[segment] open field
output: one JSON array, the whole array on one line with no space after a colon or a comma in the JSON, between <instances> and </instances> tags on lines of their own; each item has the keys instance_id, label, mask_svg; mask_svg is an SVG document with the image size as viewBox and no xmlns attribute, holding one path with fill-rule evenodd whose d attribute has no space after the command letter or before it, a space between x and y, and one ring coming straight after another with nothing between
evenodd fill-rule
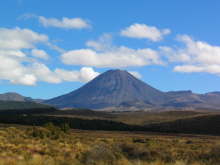
<instances>
[{"instance_id":1,"label":"open field","mask_svg":"<svg viewBox=\"0 0 220 165\"><path fill-rule=\"evenodd\" d=\"M152 133L130 132L91 131L73 130L64 130L49 124L44 127L38 127L11 125L0 125L0 164L3 165L55 165L219 165L220 161L220 137L216 136L203 136L195 135L173 134L158 134Z\"/></svg>"}]
</instances>

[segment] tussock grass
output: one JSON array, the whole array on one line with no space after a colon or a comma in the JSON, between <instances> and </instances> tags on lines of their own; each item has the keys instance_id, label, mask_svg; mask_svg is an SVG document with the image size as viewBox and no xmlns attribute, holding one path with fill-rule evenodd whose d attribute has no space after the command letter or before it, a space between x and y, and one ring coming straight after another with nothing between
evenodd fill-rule
<instances>
[{"instance_id":1,"label":"tussock grass","mask_svg":"<svg viewBox=\"0 0 220 165\"><path fill-rule=\"evenodd\" d=\"M0 165L220 165L220 137L208 136L181 136L159 135L153 134L149 135L145 134L133 134L130 132L116 132L94 131L85 131L69 130L68 125L62 125L58 128L52 124L48 124L43 127L22 127L18 126L10 127L0 127Z\"/></svg>"}]
</instances>

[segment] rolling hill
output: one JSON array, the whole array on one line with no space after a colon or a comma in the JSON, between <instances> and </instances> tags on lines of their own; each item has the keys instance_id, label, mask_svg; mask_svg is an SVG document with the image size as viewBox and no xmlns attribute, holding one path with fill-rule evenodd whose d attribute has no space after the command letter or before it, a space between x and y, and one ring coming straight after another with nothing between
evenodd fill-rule
<instances>
[{"instance_id":1,"label":"rolling hill","mask_svg":"<svg viewBox=\"0 0 220 165\"><path fill-rule=\"evenodd\" d=\"M9 101L24 102L34 102L39 103L44 101L41 99L34 99L30 97L23 96L17 93L13 92L10 92L6 93L0 94L0 101Z\"/></svg>"}]
</instances>

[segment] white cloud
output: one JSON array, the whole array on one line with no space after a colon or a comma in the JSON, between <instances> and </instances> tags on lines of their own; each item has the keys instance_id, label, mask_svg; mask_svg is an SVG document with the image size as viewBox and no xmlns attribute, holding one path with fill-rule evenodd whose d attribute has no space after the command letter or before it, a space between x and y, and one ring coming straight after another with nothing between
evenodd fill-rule
<instances>
[{"instance_id":1,"label":"white cloud","mask_svg":"<svg viewBox=\"0 0 220 165\"><path fill-rule=\"evenodd\" d=\"M31 54L32 56L42 59L46 60L49 59L49 55L43 50L37 49L32 49Z\"/></svg>"},{"instance_id":2,"label":"white cloud","mask_svg":"<svg viewBox=\"0 0 220 165\"><path fill-rule=\"evenodd\" d=\"M59 77L65 81L74 81L87 82L93 79L99 75L99 73L94 71L92 68L88 67L84 67L79 71L69 71L61 69L56 69L55 72Z\"/></svg>"},{"instance_id":3,"label":"white cloud","mask_svg":"<svg viewBox=\"0 0 220 165\"><path fill-rule=\"evenodd\" d=\"M20 59L15 58L12 56L3 56L6 54L0 54L0 59L1 63L0 68L0 79L3 80L8 80L12 83L18 84L31 85L35 85L36 81L36 79L34 75L26 72L27 70L22 64Z\"/></svg>"},{"instance_id":4,"label":"white cloud","mask_svg":"<svg viewBox=\"0 0 220 165\"><path fill-rule=\"evenodd\" d=\"M36 43L44 43L48 41L48 37L45 35L34 32L28 29L21 29L17 27L13 29L1 28L0 29L0 49L7 49L12 50L30 48L34 48Z\"/></svg>"},{"instance_id":5,"label":"white cloud","mask_svg":"<svg viewBox=\"0 0 220 165\"><path fill-rule=\"evenodd\" d=\"M5 49L7 50L2 49L2 51L0 48L0 55L4 56L2 55L12 57L16 58L14 57L21 58L26 57L26 54L19 50L9 50Z\"/></svg>"},{"instance_id":6,"label":"white cloud","mask_svg":"<svg viewBox=\"0 0 220 165\"><path fill-rule=\"evenodd\" d=\"M109 42L109 37L107 37L107 41L103 40L102 36L98 41L91 41L87 42L87 46L89 46L93 48L89 48L73 50L68 51L62 54L61 58L63 62L64 63L70 65L95 66L93 67L105 67L116 68L134 66L141 66L152 65L154 64L159 65L163 64L158 55L157 51L155 51L149 48L139 49L133 49L123 46L116 47L116 46L111 45L110 46L111 42Z\"/></svg>"},{"instance_id":7,"label":"white cloud","mask_svg":"<svg viewBox=\"0 0 220 165\"><path fill-rule=\"evenodd\" d=\"M34 74L37 78L38 81L40 81L52 83L59 83L63 81L52 71L44 64L40 63L34 63L29 67L29 71Z\"/></svg>"},{"instance_id":8,"label":"white cloud","mask_svg":"<svg viewBox=\"0 0 220 165\"><path fill-rule=\"evenodd\" d=\"M133 49L126 47L122 46L109 51L96 52L95 50L89 49L82 49L69 51L65 53L61 56L63 63L70 65L81 65L85 66L106 67L111 67L115 68L119 67L138 66L144 66L148 65L155 64L161 65L162 63L159 58L157 52L151 49L145 48L147 49Z\"/></svg>"},{"instance_id":9,"label":"white cloud","mask_svg":"<svg viewBox=\"0 0 220 165\"><path fill-rule=\"evenodd\" d=\"M202 41L196 41L194 40L190 37L186 35L182 35L178 36L178 41L182 42L184 45L184 47L180 48L161 47L161 51L167 56L169 61L173 63L182 63L176 66L175 65L174 71L181 72L189 72L187 73L194 72L205 72L213 74L217 74L220 75L220 46L214 46Z\"/></svg>"},{"instance_id":10,"label":"white cloud","mask_svg":"<svg viewBox=\"0 0 220 165\"><path fill-rule=\"evenodd\" d=\"M214 74L220 75L220 65L178 65L180 66L175 66L174 71L179 72L191 73L194 72L204 72Z\"/></svg>"},{"instance_id":11,"label":"white cloud","mask_svg":"<svg viewBox=\"0 0 220 165\"><path fill-rule=\"evenodd\" d=\"M163 29L161 30L156 27L152 26L149 26L145 24L140 24L136 23L126 28L121 31L121 35L126 37L142 39L148 39L155 42L162 40L165 35L170 34L171 31L168 29Z\"/></svg>"},{"instance_id":12,"label":"white cloud","mask_svg":"<svg viewBox=\"0 0 220 165\"><path fill-rule=\"evenodd\" d=\"M9 57L4 57L0 55L0 62L1 60L4 65L0 65L0 79L4 80L8 80L12 83L16 84L29 85L36 85L37 82L42 81L40 82L56 83L60 83L64 81L68 81L72 82L74 81L81 82L85 82L89 81L99 75L99 73L94 71L93 69L88 67L84 67L79 71L68 70L60 69L58 68L53 71L48 68L45 64L37 62L31 63L30 64L26 66L22 65L22 61L20 61L14 58Z\"/></svg>"},{"instance_id":13,"label":"white cloud","mask_svg":"<svg viewBox=\"0 0 220 165\"><path fill-rule=\"evenodd\" d=\"M135 77L139 79L143 78L142 77L142 76L139 72L133 71L127 71Z\"/></svg>"},{"instance_id":14,"label":"white cloud","mask_svg":"<svg viewBox=\"0 0 220 165\"><path fill-rule=\"evenodd\" d=\"M35 76L31 74L26 74L21 77L17 79L13 80L10 81L15 84L29 85L30 86L35 85L37 80Z\"/></svg>"},{"instance_id":15,"label":"white cloud","mask_svg":"<svg viewBox=\"0 0 220 165\"><path fill-rule=\"evenodd\" d=\"M27 63L30 64L31 59L24 53L23 49L28 49L35 48L36 44L41 43L47 43L49 38L45 35L37 33L28 29L21 29L17 27L17 28L10 29L4 28L0 28L0 59L1 63L0 68L0 79L3 80L7 80L11 82L12 83L28 85L35 85L37 80L36 76L32 73L30 72L28 67L23 63Z\"/></svg>"},{"instance_id":16,"label":"white cloud","mask_svg":"<svg viewBox=\"0 0 220 165\"><path fill-rule=\"evenodd\" d=\"M85 20L84 20L81 18L68 18L64 17L61 19L60 20L56 18L46 18L42 16L37 17L39 18L39 22L45 27L54 27L68 29L79 29L88 28L90 27L89 23Z\"/></svg>"},{"instance_id":17,"label":"white cloud","mask_svg":"<svg viewBox=\"0 0 220 165\"><path fill-rule=\"evenodd\" d=\"M38 61L38 57L39 58L47 59L49 57L46 52L37 48L37 44L40 43L48 45L49 41L48 37L45 35L37 33L28 29L22 29L18 28L12 29L0 28L0 63L1 61L0 69L0 80L6 80L10 82L15 84L30 85L36 85L39 81L51 83L59 83L65 81L76 81L85 82L90 80L99 74L91 68L83 68L79 71L74 71L62 70L62 74L60 74L60 69L51 70L48 66ZM68 79L70 72L72 77L75 76L75 79L72 78Z\"/></svg>"}]
</instances>

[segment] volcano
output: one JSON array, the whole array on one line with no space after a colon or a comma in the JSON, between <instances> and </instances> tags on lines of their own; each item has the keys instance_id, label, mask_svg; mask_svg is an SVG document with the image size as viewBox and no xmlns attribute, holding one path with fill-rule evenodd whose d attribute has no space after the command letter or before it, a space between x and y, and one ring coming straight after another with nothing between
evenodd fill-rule
<instances>
[{"instance_id":1,"label":"volcano","mask_svg":"<svg viewBox=\"0 0 220 165\"><path fill-rule=\"evenodd\" d=\"M138 79L132 75L128 72L123 70L109 70L100 75L80 88L74 91L64 95L45 101L44 103L54 106L58 108L80 108L108 110L147 110L163 109L161 110L171 109L219 109L220 105L220 92L214 92L203 94L197 94L190 91L179 91L163 92L159 90L154 88L146 83Z\"/></svg>"},{"instance_id":2,"label":"volcano","mask_svg":"<svg viewBox=\"0 0 220 165\"><path fill-rule=\"evenodd\" d=\"M156 89L135 77L128 72L123 70L110 70L100 75L80 88L70 93L51 99L46 101L47 104L50 104L60 108L71 107L80 108L101 109L109 107L116 107L133 105L136 106L143 106L148 107L160 105L166 102L168 98L167 94Z\"/></svg>"}]
</instances>

